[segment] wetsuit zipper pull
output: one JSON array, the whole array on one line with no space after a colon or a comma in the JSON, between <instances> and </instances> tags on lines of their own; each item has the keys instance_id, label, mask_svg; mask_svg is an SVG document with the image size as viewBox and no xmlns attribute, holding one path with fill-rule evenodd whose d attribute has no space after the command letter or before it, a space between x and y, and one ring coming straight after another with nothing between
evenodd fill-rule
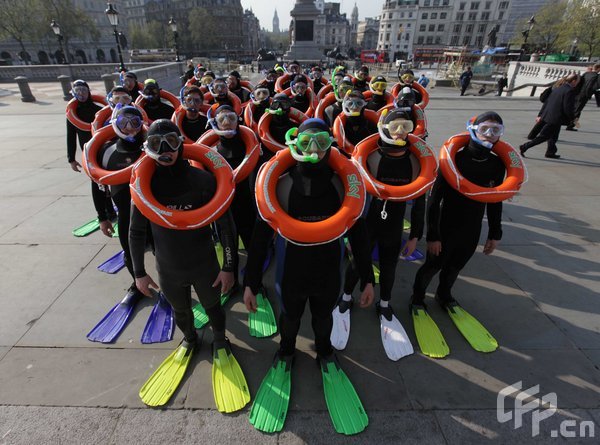
<instances>
[{"instance_id":1,"label":"wetsuit zipper pull","mask_svg":"<svg viewBox=\"0 0 600 445\"><path fill-rule=\"evenodd\" d=\"M385 209L386 208L387 200L384 200L383 209L382 207L381 216L382 220L386 220L388 215Z\"/></svg>"}]
</instances>

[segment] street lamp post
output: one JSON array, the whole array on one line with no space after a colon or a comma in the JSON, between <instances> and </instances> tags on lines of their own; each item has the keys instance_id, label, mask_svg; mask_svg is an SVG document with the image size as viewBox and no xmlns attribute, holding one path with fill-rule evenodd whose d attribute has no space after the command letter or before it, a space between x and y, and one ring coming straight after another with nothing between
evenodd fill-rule
<instances>
[{"instance_id":1,"label":"street lamp post","mask_svg":"<svg viewBox=\"0 0 600 445\"><path fill-rule=\"evenodd\" d=\"M174 18L173 19L172 15L168 23L168 24L170 28L173 33L174 41L174 46L176 58L175 60L176 62L180 62L178 49L178 26Z\"/></svg>"},{"instance_id":2,"label":"street lamp post","mask_svg":"<svg viewBox=\"0 0 600 445\"><path fill-rule=\"evenodd\" d=\"M527 22L529 26L526 30L522 31L522 35L524 38L523 46L519 60L522 60L523 57L526 49L526 46L529 35L532 29L535 24L535 16L531 16L531 17Z\"/></svg>"},{"instance_id":3,"label":"street lamp post","mask_svg":"<svg viewBox=\"0 0 600 445\"><path fill-rule=\"evenodd\" d=\"M74 79L74 75L67 55L64 50L63 43L64 38L61 32L60 25L53 19L50 24L51 28L53 32L56 36L59 44L60 51L62 55L62 64L67 64L71 78Z\"/></svg>"},{"instance_id":4,"label":"street lamp post","mask_svg":"<svg viewBox=\"0 0 600 445\"><path fill-rule=\"evenodd\" d=\"M118 22L118 13L112 4L113 3L107 2L107 8L105 12L111 25L113 26L113 30L117 46L120 64L119 71L126 71L125 65L123 60L122 51L119 38L119 34L117 30Z\"/></svg>"}]
</instances>

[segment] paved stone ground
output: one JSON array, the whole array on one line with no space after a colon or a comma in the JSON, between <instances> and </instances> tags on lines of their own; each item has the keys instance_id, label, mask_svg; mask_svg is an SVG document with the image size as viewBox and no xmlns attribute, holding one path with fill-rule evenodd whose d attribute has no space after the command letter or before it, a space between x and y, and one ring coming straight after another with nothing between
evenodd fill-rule
<instances>
[{"instance_id":1,"label":"paved stone ground","mask_svg":"<svg viewBox=\"0 0 600 445\"><path fill-rule=\"evenodd\" d=\"M293 444L306 443L518 443L599 442L595 439L552 437L563 420L581 421L594 421L596 438L600 433L600 323L598 297L600 291L599 206L599 110L590 103L584 112L579 133L563 132L558 144L561 161L544 159L544 146L529 150L527 162L530 178L522 193L504 206L504 237L497 253L488 257L478 251L457 282L454 296L494 334L502 347L491 355L474 352L435 303L430 310L451 347L451 355L443 360L432 360L418 353L394 363L385 357L373 308L353 312L353 330L347 350L338 355L370 414L370 425L363 434L349 438L335 434L326 410L319 373L315 365L309 318L305 319L300 335L290 411L282 434L261 435L248 424L248 409L230 416L216 412L210 382L209 331L181 387L165 409L146 409L137 396L139 387L180 339L161 345L140 345L139 338L153 303L140 303L135 316L114 346L88 342L84 336L123 294L130 282L125 271L112 277L98 272L95 267L119 250L118 242L96 233L84 238L73 238L70 230L93 217L88 178L71 171L66 164L64 104L58 84L32 84L38 103L22 104L9 83L0 89L0 126L2 162L0 172L0 444L240 443L245 442ZM506 140L516 146L523 141L541 104L536 99L459 98L455 90L435 89L427 111L432 145L437 150L447 136L462 131L469 116L494 108L504 117L507 129ZM246 312L238 294L227 306L229 334L254 396L276 349L278 338L259 340L249 337ZM541 423L539 436L532 437L531 413L523 413L523 427L514 430L514 422L498 423L496 411L497 391L522 380L524 389L539 384L539 395L556 392L559 412ZM406 304L418 263L399 264L393 303L415 346L416 342ZM507 399L507 410L514 406L514 395Z\"/></svg>"}]
</instances>

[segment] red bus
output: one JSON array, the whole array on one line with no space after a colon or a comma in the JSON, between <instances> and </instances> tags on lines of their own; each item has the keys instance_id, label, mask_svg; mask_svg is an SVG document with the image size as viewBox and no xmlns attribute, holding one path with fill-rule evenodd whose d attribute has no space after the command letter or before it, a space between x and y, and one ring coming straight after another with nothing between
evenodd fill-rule
<instances>
[{"instance_id":1,"label":"red bus","mask_svg":"<svg viewBox=\"0 0 600 445\"><path fill-rule=\"evenodd\" d=\"M360 55L360 59L362 63L385 63L385 51L375 50L362 50Z\"/></svg>"}]
</instances>

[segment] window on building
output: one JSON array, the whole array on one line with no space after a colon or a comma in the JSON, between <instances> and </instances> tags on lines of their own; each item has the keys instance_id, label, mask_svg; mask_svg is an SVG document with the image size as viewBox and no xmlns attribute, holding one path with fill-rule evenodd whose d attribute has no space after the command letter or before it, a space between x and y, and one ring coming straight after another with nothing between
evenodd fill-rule
<instances>
[{"instance_id":1,"label":"window on building","mask_svg":"<svg viewBox=\"0 0 600 445\"><path fill-rule=\"evenodd\" d=\"M332 34L335 34L336 29L334 27L332 30Z\"/></svg>"},{"instance_id":2,"label":"window on building","mask_svg":"<svg viewBox=\"0 0 600 445\"><path fill-rule=\"evenodd\" d=\"M389 45L387 44L385 44L385 49L388 49L389 47Z\"/></svg>"},{"instance_id":3,"label":"window on building","mask_svg":"<svg viewBox=\"0 0 600 445\"><path fill-rule=\"evenodd\" d=\"M390 29L391 28L391 24L387 24L387 28Z\"/></svg>"},{"instance_id":4,"label":"window on building","mask_svg":"<svg viewBox=\"0 0 600 445\"><path fill-rule=\"evenodd\" d=\"M433 36L427 36L426 39L426 44L430 45L433 44Z\"/></svg>"},{"instance_id":5,"label":"window on building","mask_svg":"<svg viewBox=\"0 0 600 445\"><path fill-rule=\"evenodd\" d=\"M481 20L488 21L490 16L490 13L488 12L483 12L481 15Z\"/></svg>"},{"instance_id":6,"label":"window on building","mask_svg":"<svg viewBox=\"0 0 600 445\"><path fill-rule=\"evenodd\" d=\"M447 13L443 12L441 13L440 14L440 19L446 19L447 15Z\"/></svg>"},{"instance_id":7,"label":"window on building","mask_svg":"<svg viewBox=\"0 0 600 445\"><path fill-rule=\"evenodd\" d=\"M467 35L463 37L463 40L462 44L465 45L469 45L470 41L470 37L471 36Z\"/></svg>"},{"instance_id":8,"label":"window on building","mask_svg":"<svg viewBox=\"0 0 600 445\"><path fill-rule=\"evenodd\" d=\"M404 12L401 12L400 15L401 18L404 18L405 14Z\"/></svg>"},{"instance_id":9,"label":"window on building","mask_svg":"<svg viewBox=\"0 0 600 445\"><path fill-rule=\"evenodd\" d=\"M435 44L441 44L441 36L436 36L435 39Z\"/></svg>"},{"instance_id":10,"label":"window on building","mask_svg":"<svg viewBox=\"0 0 600 445\"><path fill-rule=\"evenodd\" d=\"M437 13L432 13L431 15L431 19L437 19Z\"/></svg>"},{"instance_id":11,"label":"window on building","mask_svg":"<svg viewBox=\"0 0 600 445\"><path fill-rule=\"evenodd\" d=\"M389 13L389 18L392 19L393 19L393 13Z\"/></svg>"},{"instance_id":12,"label":"window on building","mask_svg":"<svg viewBox=\"0 0 600 445\"><path fill-rule=\"evenodd\" d=\"M502 20L504 15L504 11L500 11L498 15L498 19L501 20Z\"/></svg>"},{"instance_id":13,"label":"window on building","mask_svg":"<svg viewBox=\"0 0 600 445\"><path fill-rule=\"evenodd\" d=\"M404 47L404 49L408 49L408 45L404 45L403 49Z\"/></svg>"},{"instance_id":14,"label":"window on building","mask_svg":"<svg viewBox=\"0 0 600 445\"><path fill-rule=\"evenodd\" d=\"M486 28L486 24L479 24L478 27L478 33L484 33Z\"/></svg>"},{"instance_id":15,"label":"window on building","mask_svg":"<svg viewBox=\"0 0 600 445\"><path fill-rule=\"evenodd\" d=\"M409 23L405 25L407 26L405 27L410 28L411 26L411 24Z\"/></svg>"},{"instance_id":16,"label":"window on building","mask_svg":"<svg viewBox=\"0 0 600 445\"><path fill-rule=\"evenodd\" d=\"M409 18L412 18L413 16L413 12L409 12L408 15Z\"/></svg>"},{"instance_id":17,"label":"window on building","mask_svg":"<svg viewBox=\"0 0 600 445\"><path fill-rule=\"evenodd\" d=\"M423 36L419 36L417 39L417 44L423 44L424 42L424 38Z\"/></svg>"},{"instance_id":18,"label":"window on building","mask_svg":"<svg viewBox=\"0 0 600 445\"><path fill-rule=\"evenodd\" d=\"M437 31L440 32L444 31L445 25L443 24L438 24Z\"/></svg>"},{"instance_id":19,"label":"window on building","mask_svg":"<svg viewBox=\"0 0 600 445\"><path fill-rule=\"evenodd\" d=\"M426 30L426 26L425 24L421 24L419 30L421 32L427 31Z\"/></svg>"},{"instance_id":20,"label":"window on building","mask_svg":"<svg viewBox=\"0 0 600 445\"><path fill-rule=\"evenodd\" d=\"M410 35L411 34L407 33L405 35L405 41L409 41L410 39Z\"/></svg>"},{"instance_id":21,"label":"window on building","mask_svg":"<svg viewBox=\"0 0 600 445\"><path fill-rule=\"evenodd\" d=\"M459 41L459 36L457 35L455 35L451 37L450 45L454 46L458 45Z\"/></svg>"},{"instance_id":22,"label":"window on building","mask_svg":"<svg viewBox=\"0 0 600 445\"><path fill-rule=\"evenodd\" d=\"M430 6L431 2L430 0L424 0L424 2L423 6Z\"/></svg>"},{"instance_id":23,"label":"window on building","mask_svg":"<svg viewBox=\"0 0 600 445\"><path fill-rule=\"evenodd\" d=\"M428 28L429 33L430 32L434 32L435 30L435 26L434 24L430 24Z\"/></svg>"},{"instance_id":24,"label":"window on building","mask_svg":"<svg viewBox=\"0 0 600 445\"><path fill-rule=\"evenodd\" d=\"M472 24L467 24L465 30L466 33L472 33L473 31L474 25Z\"/></svg>"},{"instance_id":25,"label":"window on building","mask_svg":"<svg viewBox=\"0 0 600 445\"><path fill-rule=\"evenodd\" d=\"M469 13L468 18L469 21L475 21L476 19L477 13L475 12L471 12L473 13Z\"/></svg>"},{"instance_id":26,"label":"window on building","mask_svg":"<svg viewBox=\"0 0 600 445\"><path fill-rule=\"evenodd\" d=\"M459 6L459 10L461 10L461 11L465 9L466 3L467 2L460 2Z\"/></svg>"},{"instance_id":27,"label":"window on building","mask_svg":"<svg viewBox=\"0 0 600 445\"><path fill-rule=\"evenodd\" d=\"M460 33L461 31L462 25L460 24L455 24L453 30L454 33Z\"/></svg>"},{"instance_id":28,"label":"window on building","mask_svg":"<svg viewBox=\"0 0 600 445\"><path fill-rule=\"evenodd\" d=\"M483 36L478 36L475 41L475 46L480 47L483 45Z\"/></svg>"},{"instance_id":29,"label":"window on building","mask_svg":"<svg viewBox=\"0 0 600 445\"><path fill-rule=\"evenodd\" d=\"M386 33L385 41L388 42L390 41L390 33Z\"/></svg>"},{"instance_id":30,"label":"window on building","mask_svg":"<svg viewBox=\"0 0 600 445\"><path fill-rule=\"evenodd\" d=\"M449 4L449 0L442 0L442 6L448 6Z\"/></svg>"},{"instance_id":31,"label":"window on building","mask_svg":"<svg viewBox=\"0 0 600 445\"><path fill-rule=\"evenodd\" d=\"M459 21L463 21L464 19L464 13L457 13L456 16L456 20Z\"/></svg>"},{"instance_id":32,"label":"window on building","mask_svg":"<svg viewBox=\"0 0 600 445\"><path fill-rule=\"evenodd\" d=\"M508 9L509 3L508 1L502 1L504 2L500 2L499 7L499 9Z\"/></svg>"},{"instance_id":33,"label":"window on building","mask_svg":"<svg viewBox=\"0 0 600 445\"><path fill-rule=\"evenodd\" d=\"M492 2L490 1L486 1L485 4L485 10L489 10L491 7Z\"/></svg>"},{"instance_id":34,"label":"window on building","mask_svg":"<svg viewBox=\"0 0 600 445\"><path fill-rule=\"evenodd\" d=\"M480 5L480 2L472 2L470 5L470 9L473 10L478 10Z\"/></svg>"},{"instance_id":35,"label":"window on building","mask_svg":"<svg viewBox=\"0 0 600 445\"><path fill-rule=\"evenodd\" d=\"M433 0L433 6L439 6L440 4L440 0Z\"/></svg>"},{"instance_id":36,"label":"window on building","mask_svg":"<svg viewBox=\"0 0 600 445\"><path fill-rule=\"evenodd\" d=\"M423 13L422 15L422 19L428 19L428 13Z\"/></svg>"}]
</instances>

